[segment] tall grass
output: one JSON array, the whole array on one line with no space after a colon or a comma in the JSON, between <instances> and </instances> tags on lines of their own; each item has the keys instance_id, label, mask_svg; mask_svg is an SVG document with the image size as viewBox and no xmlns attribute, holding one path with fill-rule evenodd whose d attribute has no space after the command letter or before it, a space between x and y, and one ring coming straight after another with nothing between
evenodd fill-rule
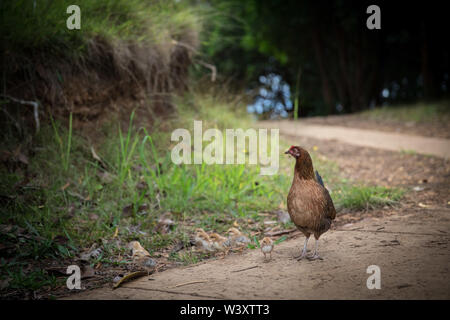
<instances>
[{"instance_id":1,"label":"tall grass","mask_svg":"<svg viewBox=\"0 0 450 320\"><path fill-rule=\"evenodd\" d=\"M64 142L60 135L59 130L52 117L50 117L55 139L56 139L59 149L59 151L61 158L62 167L64 171L67 171L69 167L71 147L72 141L72 113L70 113L69 120L69 127L68 131L67 140L68 141Z\"/></svg>"},{"instance_id":2,"label":"tall grass","mask_svg":"<svg viewBox=\"0 0 450 320\"><path fill-rule=\"evenodd\" d=\"M136 42L157 42L168 36L176 39L187 30L199 30L200 26L199 18L188 6L181 2L173 1L110 0L78 0L75 4L79 6L81 11L81 30L68 30L66 26L66 19L70 16L65 12L68 6L74 4L74 1L63 0L59 1L47 0L38 1L18 0L17 1L0 1L0 9L2 16L0 27L2 31L3 45L12 51L35 48L55 50L60 53L80 53L86 46L86 42L93 38L98 36L108 39L130 40Z\"/></svg>"},{"instance_id":3,"label":"tall grass","mask_svg":"<svg viewBox=\"0 0 450 320\"><path fill-rule=\"evenodd\" d=\"M426 103L423 102L410 105L387 106L362 112L362 115L368 118L381 120L388 119L400 121L426 122L431 121L450 121L450 100L441 100L443 101Z\"/></svg>"}]
</instances>

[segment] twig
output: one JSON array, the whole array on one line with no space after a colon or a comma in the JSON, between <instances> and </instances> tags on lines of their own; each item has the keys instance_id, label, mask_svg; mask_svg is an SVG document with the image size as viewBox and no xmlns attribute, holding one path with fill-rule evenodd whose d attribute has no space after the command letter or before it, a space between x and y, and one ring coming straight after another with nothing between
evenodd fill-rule
<instances>
[{"instance_id":1,"label":"twig","mask_svg":"<svg viewBox=\"0 0 450 320\"><path fill-rule=\"evenodd\" d=\"M271 233L271 232L264 233L266 234L264 235L271 236L275 236L287 234L294 232L298 229L296 228L291 228L293 229L284 230L276 232Z\"/></svg>"},{"instance_id":2,"label":"twig","mask_svg":"<svg viewBox=\"0 0 450 320\"><path fill-rule=\"evenodd\" d=\"M254 266L248 267L246 268L233 271L230 272L240 272L256 268L260 267L257 265Z\"/></svg>"},{"instance_id":3,"label":"twig","mask_svg":"<svg viewBox=\"0 0 450 320\"><path fill-rule=\"evenodd\" d=\"M31 101L21 100L7 95L1 94L1 96L6 98L14 102L25 105L29 105L33 106L34 114L34 118L36 126L36 132L38 132L40 128L39 113L39 102L35 101Z\"/></svg>"},{"instance_id":4,"label":"twig","mask_svg":"<svg viewBox=\"0 0 450 320\"><path fill-rule=\"evenodd\" d=\"M179 284L172 287L169 288L171 289L187 285L199 283L204 283L208 281L205 280L200 280L196 281L193 281Z\"/></svg>"},{"instance_id":5,"label":"twig","mask_svg":"<svg viewBox=\"0 0 450 320\"><path fill-rule=\"evenodd\" d=\"M217 73L217 69L214 65L204 62L200 60L197 60L197 64L198 63L203 66L211 70L211 81L214 82L215 82Z\"/></svg>"}]
</instances>

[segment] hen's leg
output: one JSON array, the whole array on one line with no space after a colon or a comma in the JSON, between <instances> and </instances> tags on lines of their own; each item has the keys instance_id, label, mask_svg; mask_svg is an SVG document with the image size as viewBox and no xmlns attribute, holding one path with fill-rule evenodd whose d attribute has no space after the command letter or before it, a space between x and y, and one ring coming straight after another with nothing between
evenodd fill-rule
<instances>
[{"instance_id":1,"label":"hen's leg","mask_svg":"<svg viewBox=\"0 0 450 320\"><path fill-rule=\"evenodd\" d=\"M318 259L323 260L318 254L318 241L319 241L316 237L315 243L315 247L313 255L307 257L308 260L316 260Z\"/></svg>"},{"instance_id":2,"label":"hen's leg","mask_svg":"<svg viewBox=\"0 0 450 320\"><path fill-rule=\"evenodd\" d=\"M307 249L307 245L309 238L309 236L305 238L305 240L302 252L300 256L295 258L297 258L297 260L299 260L303 259L306 255Z\"/></svg>"}]
</instances>

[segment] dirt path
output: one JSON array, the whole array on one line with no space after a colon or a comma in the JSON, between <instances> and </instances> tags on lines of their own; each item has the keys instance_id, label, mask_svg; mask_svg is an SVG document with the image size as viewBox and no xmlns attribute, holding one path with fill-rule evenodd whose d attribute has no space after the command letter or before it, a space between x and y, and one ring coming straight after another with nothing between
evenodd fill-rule
<instances>
[{"instance_id":1,"label":"dirt path","mask_svg":"<svg viewBox=\"0 0 450 320\"><path fill-rule=\"evenodd\" d=\"M346 143L359 146L370 147L396 151L414 151L418 153L438 156L447 158L450 157L450 139L435 138L418 136L389 132L384 132L372 130L349 128L345 127L308 124L290 121L263 121L260 126L270 128L279 128L281 134L293 136L298 136L311 137L321 139L335 140Z\"/></svg>"},{"instance_id":2,"label":"dirt path","mask_svg":"<svg viewBox=\"0 0 450 320\"><path fill-rule=\"evenodd\" d=\"M131 282L116 290L112 290L110 286L69 296L68 299L423 299L450 299L450 283L447 279L450 265L450 160L416 154L403 153L321 139L324 135L309 137L283 123L284 138L290 142L304 146L309 150L314 146L318 147L319 156L333 159L341 168L344 176L367 183L401 186L410 190L399 208L381 208L373 211L352 213L340 212L332 229L322 237L319 250L324 259L320 261L297 261L292 257L299 254L304 238L300 233L293 233L292 238L275 247L272 261L265 263L260 250L248 250L242 254L231 254L224 259L220 258L181 268L174 268ZM378 265L381 271L381 290L369 290L365 284L369 275L366 271L369 265ZM420 184L420 191L412 190Z\"/></svg>"},{"instance_id":3,"label":"dirt path","mask_svg":"<svg viewBox=\"0 0 450 320\"><path fill-rule=\"evenodd\" d=\"M374 299L432 298L443 299L450 299L450 282L446 280L449 271L450 253L448 246L450 238L450 216L449 211L429 209L419 214L381 219L371 218L327 232L321 241L320 252L325 260L311 261L297 261L292 257L299 253L304 238L299 234L295 239L283 243L276 247L271 261L265 263L260 250L250 250L242 255L234 254L225 258L186 267L172 269L129 283L118 289L103 288L71 296L70 299ZM369 290L365 284L369 275L365 272L369 265L379 265L381 272L381 289ZM185 284L199 280L199 283Z\"/></svg>"}]
</instances>

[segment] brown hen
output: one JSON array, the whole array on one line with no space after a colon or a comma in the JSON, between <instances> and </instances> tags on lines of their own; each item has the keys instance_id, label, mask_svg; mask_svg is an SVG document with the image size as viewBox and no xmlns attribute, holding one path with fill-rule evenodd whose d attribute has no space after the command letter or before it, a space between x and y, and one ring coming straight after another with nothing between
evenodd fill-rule
<instances>
[{"instance_id":1,"label":"brown hen","mask_svg":"<svg viewBox=\"0 0 450 320\"><path fill-rule=\"evenodd\" d=\"M298 259L299 260L306 256L307 243L311 234L313 234L316 240L315 245L314 255L306 257L311 260L321 259L318 253L318 241L320 236L325 232L330 229L332 221L335 219L336 213L333 202L328 191L324 186L321 178L317 171L314 175L312 160L308 152L304 149L298 146L293 146L285 153L290 155L296 159L293 182L287 198L287 208L292 221L296 226L306 237L301 255Z\"/></svg>"}]
</instances>

